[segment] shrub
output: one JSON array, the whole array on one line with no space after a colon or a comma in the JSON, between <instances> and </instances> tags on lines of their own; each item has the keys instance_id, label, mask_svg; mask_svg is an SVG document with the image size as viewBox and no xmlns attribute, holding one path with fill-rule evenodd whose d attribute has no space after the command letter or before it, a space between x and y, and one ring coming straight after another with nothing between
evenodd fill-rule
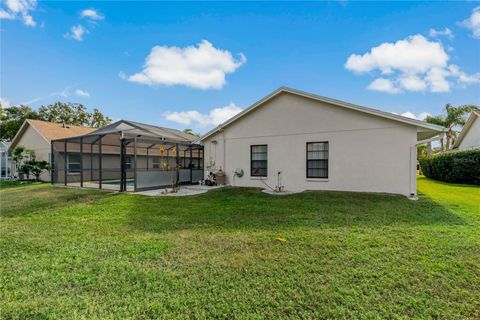
<instances>
[{"instance_id":1,"label":"shrub","mask_svg":"<svg viewBox=\"0 0 480 320\"><path fill-rule=\"evenodd\" d=\"M421 169L424 175L429 178L446 182L455 183L463 183L480 185L480 150L470 150L464 151L448 152L419 159Z\"/></svg>"}]
</instances>

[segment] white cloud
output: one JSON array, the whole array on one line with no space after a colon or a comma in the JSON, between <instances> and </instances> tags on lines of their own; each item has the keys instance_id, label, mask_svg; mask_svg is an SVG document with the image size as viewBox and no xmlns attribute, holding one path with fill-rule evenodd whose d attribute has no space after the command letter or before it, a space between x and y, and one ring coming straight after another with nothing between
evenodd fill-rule
<instances>
[{"instance_id":1,"label":"white cloud","mask_svg":"<svg viewBox=\"0 0 480 320\"><path fill-rule=\"evenodd\" d=\"M461 71L458 66L452 64L452 65L449 66L449 70L451 74L457 77L459 83L467 84L476 83L480 82L480 73L478 72L474 74L470 75L468 75Z\"/></svg>"},{"instance_id":2,"label":"white cloud","mask_svg":"<svg viewBox=\"0 0 480 320\"><path fill-rule=\"evenodd\" d=\"M12 13L10 13L5 10L1 8L0 9L0 19L11 19L9 20L15 19L15 15Z\"/></svg>"},{"instance_id":3,"label":"white cloud","mask_svg":"<svg viewBox=\"0 0 480 320\"><path fill-rule=\"evenodd\" d=\"M4 108L9 108L11 105L10 101L7 99L3 97L0 97L0 105Z\"/></svg>"},{"instance_id":4,"label":"white cloud","mask_svg":"<svg viewBox=\"0 0 480 320\"><path fill-rule=\"evenodd\" d=\"M178 112L168 112L164 114L165 119L169 121L175 122L186 126L193 125L200 128L204 128L210 126L217 126L226 121L237 114L243 110L232 102L228 105L223 107L213 109L207 114L200 113L199 111L194 110Z\"/></svg>"},{"instance_id":5,"label":"white cloud","mask_svg":"<svg viewBox=\"0 0 480 320\"><path fill-rule=\"evenodd\" d=\"M70 90L73 86L66 86L60 91L56 92L52 92L49 94L48 95L34 98L31 99L20 103L21 104L28 105L54 97L59 97L66 98L70 96L71 95Z\"/></svg>"},{"instance_id":6,"label":"white cloud","mask_svg":"<svg viewBox=\"0 0 480 320\"><path fill-rule=\"evenodd\" d=\"M151 85L156 85L160 84L169 86L176 85L183 85L201 89L219 89L223 87L226 82L225 78L226 74L232 73L243 64L247 61L243 54L239 54L239 59L235 59L229 51L215 48L210 42L203 40L196 46L189 46L184 48L163 46L157 46L153 47L145 62L143 70L128 77L128 81Z\"/></svg>"},{"instance_id":7,"label":"white cloud","mask_svg":"<svg viewBox=\"0 0 480 320\"><path fill-rule=\"evenodd\" d=\"M391 80L383 78L378 78L373 81L373 82L369 84L368 89L378 91L391 93L393 94L398 93L401 91L399 89L395 87Z\"/></svg>"},{"instance_id":8,"label":"white cloud","mask_svg":"<svg viewBox=\"0 0 480 320\"><path fill-rule=\"evenodd\" d=\"M84 9L86 10L82 10L80 14L80 18L86 18L88 19L97 21L98 20L103 20L104 18L104 16L98 13L97 10L93 9Z\"/></svg>"},{"instance_id":9,"label":"white cloud","mask_svg":"<svg viewBox=\"0 0 480 320\"><path fill-rule=\"evenodd\" d=\"M414 74L410 74L410 75L407 74L402 76L398 79L398 81L402 87L409 91L422 91L426 90L427 86L427 84L425 80L421 78Z\"/></svg>"},{"instance_id":10,"label":"white cloud","mask_svg":"<svg viewBox=\"0 0 480 320\"><path fill-rule=\"evenodd\" d=\"M448 28L444 28L444 30L438 30L431 28L429 31L429 36L431 37L435 37L444 36L451 40L454 38L454 35L452 31Z\"/></svg>"},{"instance_id":11,"label":"white cloud","mask_svg":"<svg viewBox=\"0 0 480 320\"><path fill-rule=\"evenodd\" d=\"M75 91L75 95L82 97L86 97L86 98L90 97L90 93L86 91L80 89L76 89Z\"/></svg>"},{"instance_id":12,"label":"white cloud","mask_svg":"<svg viewBox=\"0 0 480 320\"><path fill-rule=\"evenodd\" d=\"M24 24L28 26L35 27L36 23L30 13L31 11L35 10L37 4L37 0L7 0L3 2L6 8L0 8L0 19L8 19L12 20L18 18L22 20Z\"/></svg>"},{"instance_id":13,"label":"white cloud","mask_svg":"<svg viewBox=\"0 0 480 320\"><path fill-rule=\"evenodd\" d=\"M23 21L25 25L31 26L34 27L36 26L36 22L34 21L32 16L28 15L24 15L23 17Z\"/></svg>"},{"instance_id":14,"label":"white cloud","mask_svg":"<svg viewBox=\"0 0 480 320\"><path fill-rule=\"evenodd\" d=\"M83 41L83 37L87 32L88 34L88 30L86 29L81 25L75 25L77 26L72 26L69 32L63 35L67 39L71 39L79 41Z\"/></svg>"},{"instance_id":15,"label":"white cloud","mask_svg":"<svg viewBox=\"0 0 480 320\"><path fill-rule=\"evenodd\" d=\"M471 16L465 20L460 23L462 26L468 29L472 32L472 36L475 38L480 39L480 7L476 7L472 12Z\"/></svg>"},{"instance_id":16,"label":"white cloud","mask_svg":"<svg viewBox=\"0 0 480 320\"><path fill-rule=\"evenodd\" d=\"M65 33L63 38L70 39L79 41L83 41L84 36L90 32L87 28L80 24L78 24L71 27L69 32ZM89 22L91 27L93 27L97 24L96 21L104 19L104 16L100 14L94 9L85 9L80 12L80 18L87 18L88 22Z\"/></svg>"},{"instance_id":17,"label":"white cloud","mask_svg":"<svg viewBox=\"0 0 480 320\"><path fill-rule=\"evenodd\" d=\"M420 120L424 121L427 117L428 116L430 116L430 114L426 112L422 112L417 115L409 111L408 111L401 114L402 116L407 117L413 119Z\"/></svg>"},{"instance_id":18,"label":"white cloud","mask_svg":"<svg viewBox=\"0 0 480 320\"><path fill-rule=\"evenodd\" d=\"M456 66L447 64L450 58L440 42L427 40L423 35L414 35L393 43L385 43L373 48L368 52L362 55L352 54L345 63L345 68L357 74L378 73L383 76L376 79L366 88L389 93L398 93L404 91L410 91L419 92L423 91L438 92L449 92L454 80L463 86L480 81L479 73L472 75L467 75Z\"/></svg>"}]
</instances>

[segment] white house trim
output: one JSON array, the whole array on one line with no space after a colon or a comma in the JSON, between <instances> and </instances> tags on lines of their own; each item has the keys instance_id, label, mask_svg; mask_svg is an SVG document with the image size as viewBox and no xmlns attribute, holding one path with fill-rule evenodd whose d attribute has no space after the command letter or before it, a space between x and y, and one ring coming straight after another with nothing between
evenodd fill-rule
<instances>
[{"instance_id":1,"label":"white house trim","mask_svg":"<svg viewBox=\"0 0 480 320\"><path fill-rule=\"evenodd\" d=\"M422 131L424 129L435 131L445 131L444 127L432 124L387 112L350 103L309 93L302 91L286 87L281 87L260 100L220 125L208 132L203 136L201 137L200 141L202 141L244 116L278 95L282 93L289 93L311 99L350 109L385 118L407 124L416 126L418 131Z\"/></svg>"},{"instance_id":2,"label":"white house trim","mask_svg":"<svg viewBox=\"0 0 480 320\"><path fill-rule=\"evenodd\" d=\"M466 122L464 126L453 145L454 149L458 148L470 130L470 129L477 118L480 118L480 110L474 110L469 117Z\"/></svg>"}]
</instances>

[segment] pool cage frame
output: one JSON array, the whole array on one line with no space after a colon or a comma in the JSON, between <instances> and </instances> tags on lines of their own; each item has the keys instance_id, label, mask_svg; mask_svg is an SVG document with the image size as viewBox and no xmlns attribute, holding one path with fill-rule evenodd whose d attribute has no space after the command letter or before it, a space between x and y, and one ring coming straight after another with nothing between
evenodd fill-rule
<instances>
[{"instance_id":1,"label":"pool cage frame","mask_svg":"<svg viewBox=\"0 0 480 320\"><path fill-rule=\"evenodd\" d=\"M117 190L121 192L130 191L140 191L171 187L175 185L195 184L204 179L204 153L203 146L193 141L199 138L177 130L141 124L129 121L122 120L113 124L85 135L54 140L51 143L51 181L53 185L75 186L82 188L91 188Z\"/></svg>"}]
</instances>

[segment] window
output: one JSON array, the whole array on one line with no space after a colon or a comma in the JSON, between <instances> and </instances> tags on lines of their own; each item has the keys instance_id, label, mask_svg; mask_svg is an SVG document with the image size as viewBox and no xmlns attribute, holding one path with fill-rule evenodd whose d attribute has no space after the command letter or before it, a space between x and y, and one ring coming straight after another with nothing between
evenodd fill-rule
<instances>
[{"instance_id":1,"label":"window","mask_svg":"<svg viewBox=\"0 0 480 320\"><path fill-rule=\"evenodd\" d=\"M132 167L132 156L125 156L125 168L127 169L131 169Z\"/></svg>"},{"instance_id":2,"label":"window","mask_svg":"<svg viewBox=\"0 0 480 320\"><path fill-rule=\"evenodd\" d=\"M153 156L152 167L158 169L161 167L161 158L159 156L155 156L154 158Z\"/></svg>"},{"instance_id":3,"label":"window","mask_svg":"<svg viewBox=\"0 0 480 320\"><path fill-rule=\"evenodd\" d=\"M68 167L68 172L71 173L80 173L81 165L80 160L81 162L81 159L80 154L68 154L68 159L67 163Z\"/></svg>"},{"instance_id":4,"label":"window","mask_svg":"<svg viewBox=\"0 0 480 320\"><path fill-rule=\"evenodd\" d=\"M329 146L328 142L312 142L307 144L307 178L328 178L328 164L329 150Z\"/></svg>"},{"instance_id":5,"label":"window","mask_svg":"<svg viewBox=\"0 0 480 320\"><path fill-rule=\"evenodd\" d=\"M266 177L267 175L267 145L252 145L251 148L251 176Z\"/></svg>"}]
</instances>

